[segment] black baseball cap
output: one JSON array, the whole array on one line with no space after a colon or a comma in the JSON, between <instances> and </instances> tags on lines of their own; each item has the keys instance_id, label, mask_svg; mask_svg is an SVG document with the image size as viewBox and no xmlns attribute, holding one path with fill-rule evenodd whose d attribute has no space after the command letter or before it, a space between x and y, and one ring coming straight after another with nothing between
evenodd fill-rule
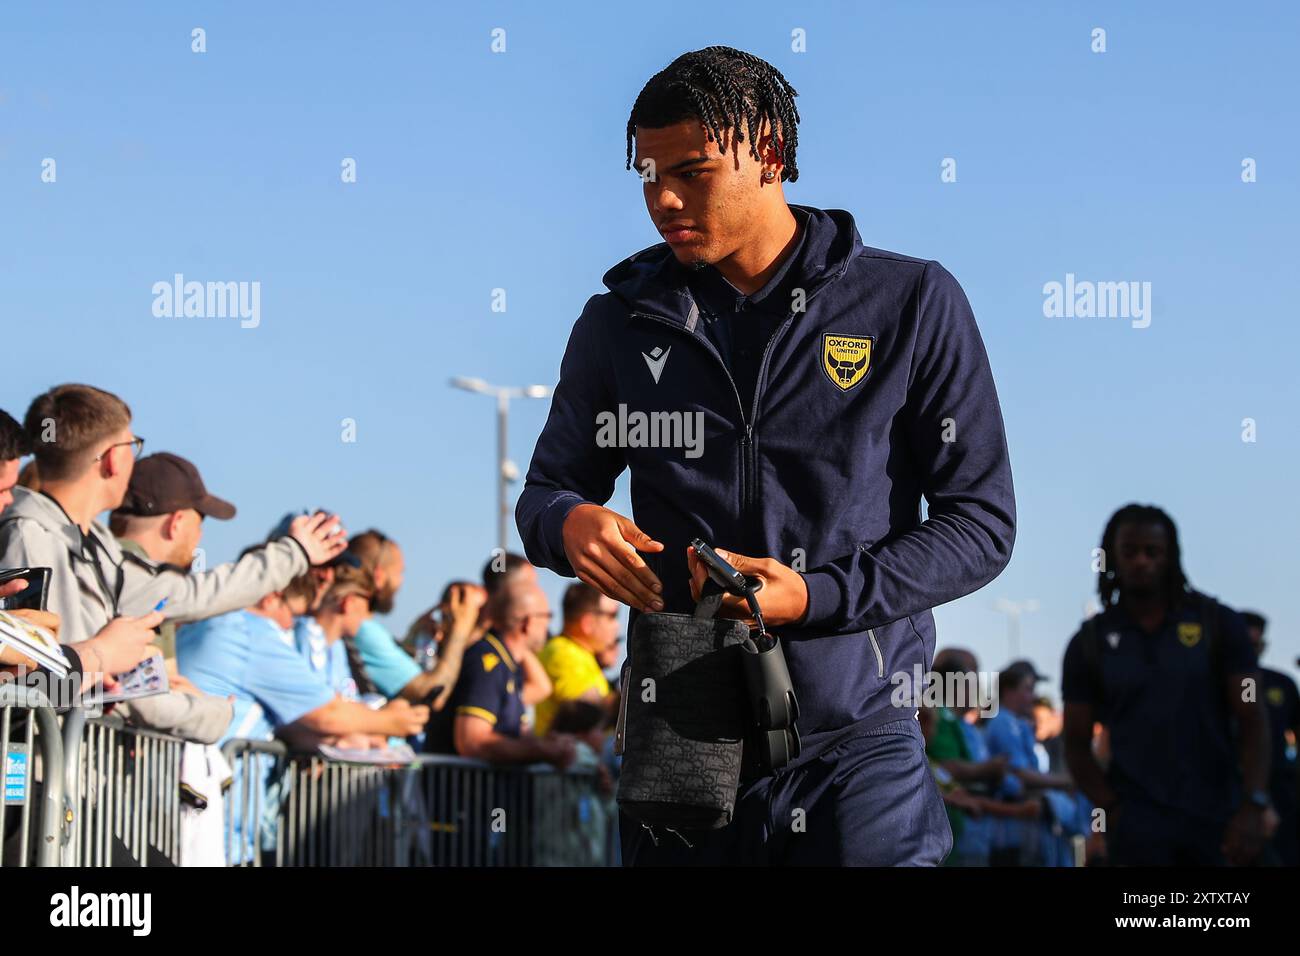
<instances>
[{"instance_id":1,"label":"black baseball cap","mask_svg":"<svg viewBox=\"0 0 1300 956\"><path fill-rule=\"evenodd\" d=\"M119 514L143 516L162 515L185 509L193 509L205 516L225 520L233 518L237 512L235 506L227 501L209 494L195 465L179 456L163 451L139 459L135 464L127 493L122 504L114 512Z\"/></svg>"},{"instance_id":2,"label":"black baseball cap","mask_svg":"<svg viewBox=\"0 0 1300 956\"><path fill-rule=\"evenodd\" d=\"M1003 669L1000 675L1000 680L1012 679L1017 681L1028 678L1035 683L1048 680L1047 676L1038 672L1030 661L1022 659L1013 662Z\"/></svg>"}]
</instances>

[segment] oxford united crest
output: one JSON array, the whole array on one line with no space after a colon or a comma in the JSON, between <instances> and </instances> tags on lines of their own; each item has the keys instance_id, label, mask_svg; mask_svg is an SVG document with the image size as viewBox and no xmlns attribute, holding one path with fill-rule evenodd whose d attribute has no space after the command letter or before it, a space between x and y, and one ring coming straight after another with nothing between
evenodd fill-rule
<instances>
[{"instance_id":1,"label":"oxford united crest","mask_svg":"<svg viewBox=\"0 0 1300 956\"><path fill-rule=\"evenodd\" d=\"M874 338L869 336L852 336L826 332L823 337L823 368L833 384L844 391L850 390L861 382L868 374L871 363Z\"/></svg>"}]
</instances>

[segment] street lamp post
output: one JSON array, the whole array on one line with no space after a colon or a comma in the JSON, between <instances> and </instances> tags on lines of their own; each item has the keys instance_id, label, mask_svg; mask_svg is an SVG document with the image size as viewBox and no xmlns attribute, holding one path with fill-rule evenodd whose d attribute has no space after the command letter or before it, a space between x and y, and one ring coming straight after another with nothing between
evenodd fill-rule
<instances>
[{"instance_id":1,"label":"street lamp post","mask_svg":"<svg viewBox=\"0 0 1300 956\"><path fill-rule=\"evenodd\" d=\"M516 386L495 386L479 378L455 377L449 383L455 388L495 397L497 405L497 424L498 546L503 553L507 548L509 512L507 490L508 483L518 479L518 469L508 457L507 444L509 401L515 398L543 399L549 397L551 391L548 387L540 385Z\"/></svg>"},{"instance_id":2,"label":"street lamp post","mask_svg":"<svg viewBox=\"0 0 1300 956\"><path fill-rule=\"evenodd\" d=\"M1024 613L1038 611L1040 604L1035 598L1021 601L1014 601L1004 598L999 598L995 601L994 608L999 611L1006 614L1008 618L1008 640L1011 660L1018 659L1020 652L1020 628L1021 618Z\"/></svg>"}]
</instances>

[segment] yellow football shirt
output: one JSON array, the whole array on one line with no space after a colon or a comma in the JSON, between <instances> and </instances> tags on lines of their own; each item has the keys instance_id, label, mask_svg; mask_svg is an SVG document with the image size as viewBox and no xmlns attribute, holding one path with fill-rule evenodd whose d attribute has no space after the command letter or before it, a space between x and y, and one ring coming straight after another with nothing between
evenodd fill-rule
<instances>
[{"instance_id":1,"label":"yellow football shirt","mask_svg":"<svg viewBox=\"0 0 1300 956\"><path fill-rule=\"evenodd\" d=\"M564 635L558 635L547 642L538 658L553 683L552 695L535 706L536 733L543 736L549 729L559 704L564 701L576 699L594 689L602 699L610 692L610 687L593 653Z\"/></svg>"}]
</instances>

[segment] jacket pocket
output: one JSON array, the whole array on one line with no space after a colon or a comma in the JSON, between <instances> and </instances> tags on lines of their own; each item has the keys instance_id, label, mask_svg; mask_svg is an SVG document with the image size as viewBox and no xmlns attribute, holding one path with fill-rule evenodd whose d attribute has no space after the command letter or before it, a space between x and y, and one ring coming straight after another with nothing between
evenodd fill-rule
<instances>
[{"instance_id":1,"label":"jacket pocket","mask_svg":"<svg viewBox=\"0 0 1300 956\"><path fill-rule=\"evenodd\" d=\"M877 677L884 678L884 659L876 635L874 628L869 628L867 633L877 661Z\"/></svg>"}]
</instances>

